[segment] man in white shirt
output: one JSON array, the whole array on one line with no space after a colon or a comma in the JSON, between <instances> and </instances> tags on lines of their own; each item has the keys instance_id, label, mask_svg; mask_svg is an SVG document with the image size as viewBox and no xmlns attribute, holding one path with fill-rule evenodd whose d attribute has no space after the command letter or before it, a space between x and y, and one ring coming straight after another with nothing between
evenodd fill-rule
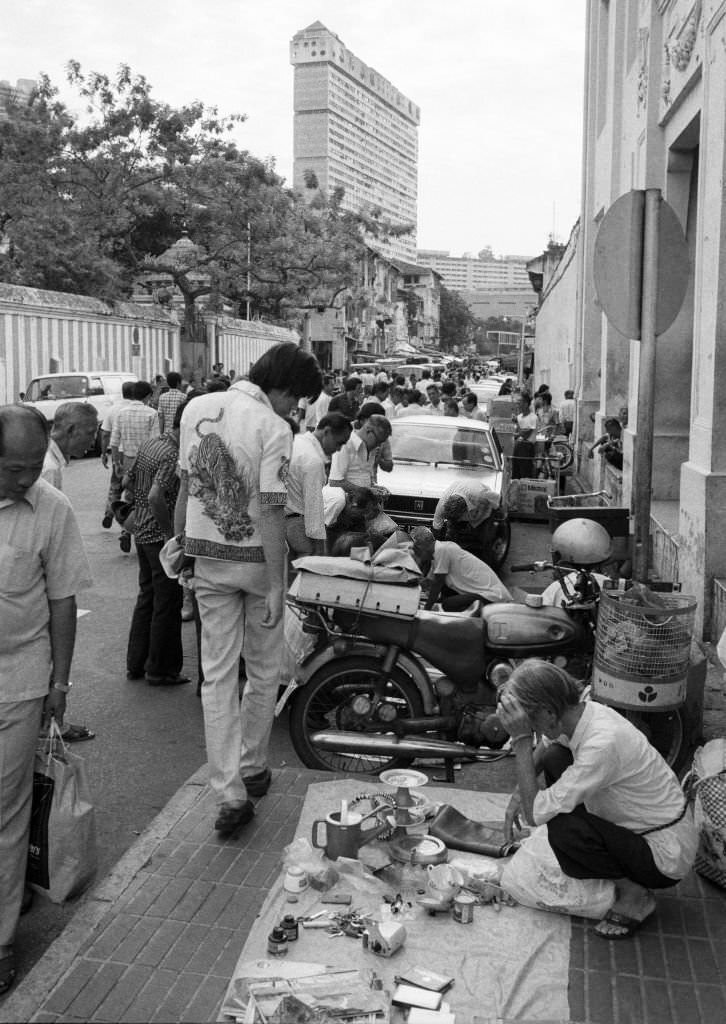
<instances>
[{"instance_id":1,"label":"man in white shirt","mask_svg":"<svg viewBox=\"0 0 726 1024\"><path fill-rule=\"evenodd\" d=\"M430 407L423 405L423 396L420 390L414 388L409 393L409 402L407 406L400 405L397 410L397 418L420 414L431 415Z\"/></svg>"},{"instance_id":2,"label":"man in white shirt","mask_svg":"<svg viewBox=\"0 0 726 1024\"><path fill-rule=\"evenodd\" d=\"M488 418L485 412L478 406L478 399L476 395L470 392L463 397L461 404L461 415L467 418L487 422Z\"/></svg>"},{"instance_id":3,"label":"man in white shirt","mask_svg":"<svg viewBox=\"0 0 726 1024\"><path fill-rule=\"evenodd\" d=\"M300 406L304 408L304 413L301 417L301 430L313 431L321 419L327 415L332 398L335 392L335 378L327 373L323 378L323 388L316 402L309 402L305 399L301 399Z\"/></svg>"},{"instance_id":4,"label":"man in white shirt","mask_svg":"<svg viewBox=\"0 0 726 1024\"><path fill-rule=\"evenodd\" d=\"M287 498L285 508L286 541L293 557L315 554L326 554L326 530L323 491L326 483L327 460L348 442L351 434L351 422L340 413L330 413L319 421L314 431L295 435L287 483Z\"/></svg>"},{"instance_id":5,"label":"man in white shirt","mask_svg":"<svg viewBox=\"0 0 726 1024\"><path fill-rule=\"evenodd\" d=\"M46 481L59 490L63 490L63 471L72 457L80 458L93 446L98 428L98 421L96 409L88 403L76 402L66 402L57 407L50 435L50 440L41 475Z\"/></svg>"},{"instance_id":6,"label":"man in white shirt","mask_svg":"<svg viewBox=\"0 0 726 1024\"><path fill-rule=\"evenodd\" d=\"M443 594L441 604L445 611L460 611L478 600L487 603L512 601L512 596L492 569L474 555L461 548L456 543L447 541L435 541L430 529L420 526L411 531L413 557L431 582L425 608L430 610Z\"/></svg>"},{"instance_id":7,"label":"man in white shirt","mask_svg":"<svg viewBox=\"0 0 726 1024\"><path fill-rule=\"evenodd\" d=\"M369 417L363 421L360 427L353 431L347 443L332 457L329 486L342 488L347 494L359 487L372 487L376 484L377 451L391 435L391 424L385 416L378 414Z\"/></svg>"},{"instance_id":8,"label":"man in white shirt","mask_svg":"<svg viewBox=\"0 0 726 1024\"><path fill-rule=\"evenodd\" d=\"M110 444L111 435L116 418L121 409L128 405L133 399L134 381L123 381L121 397L112 404L101 424L101 462L104 468L108 468L109 464ZM112 510L112 503L121 499L122 487L122 478L117 471L117 467L111 458L110 462L111 476L102 524L105 529L109 529L114 521Z\"/></svg>"}]
</instances>

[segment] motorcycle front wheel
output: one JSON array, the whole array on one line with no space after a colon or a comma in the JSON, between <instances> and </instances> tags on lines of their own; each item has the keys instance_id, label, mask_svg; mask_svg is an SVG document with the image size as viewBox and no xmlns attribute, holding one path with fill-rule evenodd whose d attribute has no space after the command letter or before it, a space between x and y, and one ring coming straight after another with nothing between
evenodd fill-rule
<instances>
[{"instance_id":1,"label":"motorcycle front wheel","mask_svg":"<svg viewBox=\"0 0 726 1024\"><path fill-rule=\"evenodd\" d=\"M379 683L382 671L380 663L374 658L352 656L333 660L325 665L304 685L296 690L291 700L289 724L292 743L297 755L307 768L353 774L379 773L387 769L401 767L410 763L411 757L388 758L367 754L356 754L318 749L311 741L312 735L320 731L358 731L362 733L392 734L385 721L380 721L376 727L370 717L360 713L354 704L365 706L366 701L375 704L375 686ZM383 695L386 714L394 713L395 720L423 715L423 706L419 692L408 676L395 666L387 679Z\"/></svg>"},{"instance_id":2,"label":"motorcycle front wheel","mask_svg":"<svg viewBox=\"0 0 726 1024\"><path fill-rule=\"evenodd\" d=\"M494 535L490 547L490 562L491 568L497 571L501 568L507 556L509 550L511 539L511 525L508 518L503 518L497 521Z\"/></svg>"},{"instance_id":3,"label":"motorcycle front wheel","mask_svg":"<svg viewBox=\"0 0 726 1024\"><path fill-rule=\"evenodd\" d=\"M556 455L559 459L559 470L563 471L567 469L572 465L574 458L574 453L572 448L568 441L553 439L550 449L550 455Z\"/></svg>"}]
</instances>

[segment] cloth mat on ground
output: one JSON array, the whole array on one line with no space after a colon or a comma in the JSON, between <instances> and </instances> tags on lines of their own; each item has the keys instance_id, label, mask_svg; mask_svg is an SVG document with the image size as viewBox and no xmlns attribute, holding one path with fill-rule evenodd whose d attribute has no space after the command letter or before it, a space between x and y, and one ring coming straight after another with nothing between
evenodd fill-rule
<instances>
[{"instance_id":1,"label":"cloth mat on ground","mask_svg":"<svg viewBox=\"0 0 726 1024\"><path fill-rule=\"evenodd\" d=\"M395 976L414 966L425 967L454 976L456 981L445 997L462 1023L485 1017L533 1021L566 1020L569 1016L568 991L570 918L536 911L519 906L495 912L491 906L476 906L473 923L461 926L448 916L429 917L423 908L416 906L411 920L402 921L408 935L403 949L390 958L381 958L363 949L359 940L346 937L333 938L324 931L300 929L300 938L291 945L286 960L322 963L335 968L373 968L392 992ZM287 912L300 916L330 908L318 901L322 894L310 888L300 894L298 903L287 903L281 872L248 936L238 962L239 966L254 961L266 961L268 934ZM295 837L311 838L312 823L339 808L341 799L352 800L363 792L382 792L387 788L377 780L363 781L359 779L316 783L309 787ZM508 795L426 786L415 792L431 803L449 803L474 820L503 820ZM382 905L373 885L372 895L354 887L345 876L335 888L352 891L354 908L374 909ZM392 1021L405 1019L393 1013Z\"/></svg>"}]
</instances>

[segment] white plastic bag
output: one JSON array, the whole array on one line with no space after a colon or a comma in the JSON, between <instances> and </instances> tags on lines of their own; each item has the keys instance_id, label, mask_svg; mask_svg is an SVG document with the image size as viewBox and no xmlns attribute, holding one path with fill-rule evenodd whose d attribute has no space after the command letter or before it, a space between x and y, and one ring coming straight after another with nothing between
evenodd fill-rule
<instances>
[{"instance_id":1,"label":"white plastic bag","mask_svg":"<svg viewBox=\"0 0 726 1024\"><path fill-rule=\"evenodd\" d=\"M543 825L534 829L529 838L523 840L520 848L503 868L501 879L501 888L522 904L531 908L601 920L615 902L615 886L613 880L599 879L575 879L564 874L548 841L547 826Z\"/></svg>"}]
</instances>

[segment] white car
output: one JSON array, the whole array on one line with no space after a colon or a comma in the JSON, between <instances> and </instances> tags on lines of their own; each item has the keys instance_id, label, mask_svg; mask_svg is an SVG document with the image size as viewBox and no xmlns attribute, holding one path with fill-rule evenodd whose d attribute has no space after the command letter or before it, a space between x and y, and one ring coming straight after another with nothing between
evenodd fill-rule
<instances>
[{"instance_id":1,"label":"white car","mask_svg":"<svg viewBox=\"0 0 726 1024\"><path fill-rule=\"evenodd\" d=\"M472 478L501 494L502 480L502 463L501 450L496 436L485 422L459 417L414 415L392 420L391 446L394 464L391 472L380 476L379 480L390 493L384 509L404 529L419 524L431 526L438 501L449 485L462 479ZM501 566L509 548L510 526L506 517L499 512L496 533L489 552L484 552L483 527L471 531L458 542L481 558L485 554L493 569Z\"/></svg>"},{"instance_id":2,"label":"white car","mask_svg":"<svg viewBox=\"0 0 726 1024\"><path fill-rule=\"evenodd\" d=\"M132 372L90 371L48 374L33 378L28 385L27 390L20 395L21 401L38 409L52 425L57 407L66 402L83 402L93 405L97 412L99 423L99 429L95 450L97 455L100 451L100 425L113 403L121 398L122 384L127 381L138 381L138 376Z\"/></svg>"}]
</instances>

